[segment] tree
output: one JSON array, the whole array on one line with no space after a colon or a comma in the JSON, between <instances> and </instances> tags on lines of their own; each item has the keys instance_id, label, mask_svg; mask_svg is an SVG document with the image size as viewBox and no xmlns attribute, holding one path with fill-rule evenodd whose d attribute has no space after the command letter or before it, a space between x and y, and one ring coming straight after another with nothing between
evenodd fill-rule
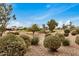
<instances>
[{"instance_id":1,"label":"tree","mask_svg":"<svg viewBox=\"0 0 79 59\"><path fill-rule=\"evenodd\" d=\"M67 28L67 25L63 24L62 28L65 29Z\"/></svg>"},{"instance_id":2,"label":"tree","mask_svg":"<svg viewBox=\"0 0 79 59\"><path fill-rule=\"evenodd\" d=\"M58 24L54 19L50 19L52 20L48 21L47 25L48 25L50 31L52 32L55 27L59 25Z\"/></svg>"},{"instance_id":3,"label":"tree","mask_svg":"<svg viewBox=\"0 0 79 59\"><path fill-rule=\"evenodd\" d=\"M9 19L10 21L12 17L15 21L16 18L15 15L12 14L12 10L13 10L12 6L13 5L7 4L2 3L1 5L0 3L0 28L2 28L2 34L6 29L6 27L9 21Z\"/></svg>"},{"instance_id":4,"label":"tree","mask_svg":"<svg viewBox=\"0 0 79 59\"><path fill-rule=\"evenodd\" d=\"M71 20L69 25L72 26L72 23Z\"/></svg>"},{"instance_id":5,"label":"tree","mask_svg":"<svg viewBox=\"0 0 79 59\"><path fill-rule=\"evenodd\" d=\"M31 28L31 31L33 32L33 36L34 38L34 33L37 31L39 31L39 28L37 24L33 24Z\"/></svg>"},{"instance_id":6,"label":"tree","mask_svg":"<svg viewBox=\"0 0 79 59\"><path fill-rule=\"evenodd\" d=\"M43 29L44 33L45 33L46 28L45 24L42 25Z\"/></svg>"}]
</instances>

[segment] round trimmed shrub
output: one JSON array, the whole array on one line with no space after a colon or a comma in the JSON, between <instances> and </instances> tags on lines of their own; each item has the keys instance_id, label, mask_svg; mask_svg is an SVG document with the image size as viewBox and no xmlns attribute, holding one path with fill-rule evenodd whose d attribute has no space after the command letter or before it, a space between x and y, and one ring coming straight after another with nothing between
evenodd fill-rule
<instances>
[{"instance_id":1,"label":"round trimmed shrub","mask_svg":"<svg viewBox=\"0 0 79 59\"><path fill-rule=\"evenodd\" d=\"M60 33L56 33L55 36L57 36L61 41L62 42L65 38L65 36L64 35Z\"/></svg>"},{"instance_id":2,"label":"round trimmed shrub","mask_svg":"<svg viewBox=\"0 0 79 59\"><path fill-rule=\"evenodd\" d=\"M75 42L75 43L79 45L79 36L77 36Z\"/></svg>"},{"instance_id":3,"label":"round trimmed shrub","mask_svg":"<svg viewBox=\"0 0 79 59\"><path fill-rule=\"evenodd\" d=\"M30 37L24 34L21 34L20 37L23 38L26 44L27 48L31 45L31 41Z\"/></svg>"},{"instance_id":4,"label":"round trimmed shrub","mask_svg":"<svg viewBox=\"0 0 79 59\"><path fill-rule=\"evenodd\" d=\"M65 33L70 33L70 30L69 29L65 29L64 32Z\"/></svg>"},{"instance_id":5,"label":"round trimmed shrub","mask_svg":"<svg viewBox=\"0 0 79 59\"><path fill-rule=\"evenodd\" d=\"M15 31L17 32L13 32L13 34L18 35L19 35L19 32Z\"/></svg>"},{"instance_id":6,"label":"round trimmed shrub","mask_svg":"<svg viewBox=\"0 0 79 59\"><path fill-rule=\"evenodd\" d=\"M34 36L31 41L31 45L38 45L39 41L39 38L35 36Z\"/></svg>"},{"instance_id":7,"label":"round trimmed shrub","mask_svg":"<svg viewBox=\"0 0 79 59\"><path fill-rule=\"evenodd\" d=\"M78 35L79 33L79 28L76 28L76 31Z\"/></svg>"},{"instance_id":8,"label":"round trimmed shrub","mask_svg":"<svg viewBox=\"0 0 79 59\"><path fill-rule=\"evenodd\" d=\"M51 49L53 51L57 51L57 50L61 45L61 40L56 36L51 35L46 37L45 38L44 43L44 47L47 48Z\"/></svg>"},{"instance_id":9,"label":"round trimmed shrub","mask_svg":"<svg viewBox=\"0 0 79 59\"><path fill-rule=\"evenodd\" d=\"M69 33L64 33L64 36L67 36L65 37L69 36Z\"/></svg>"},{"instance_id":10,"label":"round trimmed shrub","mask_svg":"<svg viewBox=\"0 0 79 59\"><path fill-rule=\"evenodd\" d=\"M70 41L67 39L66 39L62 41L63 46L69 46L70 45Z\"/></svg>"},{"instance_id":11,"label":"round trimmed shrub","mask_svg":"<svg viewBox=\"0 0 79 59\"><path fill-rule=\"evenodd\" d=\"M7 32L7 34L13 34L13 32L9 32L11 31Z\"/></svg>"},{"instance_id":12,"label":"round trimmed shrub","mask_svg":"<svg viewBox=\"0 0 79 59\"><path fill-rule=\"evenodd\" d=\"M76 29L75 31L74 29L71 33L72 35L76 35L77 33Z\"/></svg>"},{"instance_id":13,"label":"round trimmed shrub","mask_svg":"<svg viewBox=\"0 0 79 59\"><path fill-rule=\"evenodd\" d=\"M21 38L20 37L13 34L7 34L7 35L2 37L1 39L0 37L0 54L7 56L21 56L25 54L27 49L26 46L25 41Z\"/></svg>"}]
</instances>

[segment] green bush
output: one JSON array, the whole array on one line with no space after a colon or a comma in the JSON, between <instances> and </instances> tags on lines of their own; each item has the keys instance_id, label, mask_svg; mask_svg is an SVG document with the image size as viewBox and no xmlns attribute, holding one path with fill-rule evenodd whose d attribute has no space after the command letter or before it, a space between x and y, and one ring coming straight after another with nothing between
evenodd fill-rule
<instances>
[{"instance_id":1,"label":"green bush","mask_svg":"<svg viewBox=\"0 0 79 59\"><path fill-rule=\"evenodd\" d=\"M69 29L65 29L64 32L65 33L70 33L70 30Z\"/></svg>"},{"instance_id":2,"label":"green bush","mask_svg":"<svg viewBox=\"0 0 79 59\"><path fill-rule=\"evenodd\" d=\"M79 45L79 36L77 36L75 42L75 43Z\"/></svg>"},{"instance_id":3,"label":"green bush","mask_svg":"<svg viewBox=\"0 0 79 59\"><path fill-rule=\"evenodd\" d=\"M42 33L46 33L47 32L43 29L39 29L41 30L38 32Z\"/></svg>"},{"instance_id":4,"label":"green bush","mask_svg":"<svg viewBox=\"0 0 79 59\"><path fill-rule=\"evenodd\" d=\"M20 56L25 54L27 49L26 46L25 41L21 38L20 37L13 34L8 34L6 35L1 38L0 39L0 54L7 56Z\"/></svg>"},{"instance_id":5,"label":"green bush","mask_svg":"<svg viewBox=\"0 0 79 59\"><path fill-rule=\"evenodd\" d=\"M74 29L71 33L72 35L76 35L77 33L76 29L75 31Z\"/></svg>"},{"instance_id":6,"label":"green bush","mask_svg":"<svg viewBox=\"0 0 79 59\"><path fill-rule=\"evenodd\" d=\"M67 39L66 39L62 41L63 46L69 46L70 45L70 41Z\"/></svg>"},{"instance_id":7,"label":"green bush","mask_svg":"<svg viewBox=\"0 0 79 59\"><path fill-rule=\"evenodd\" d=\"M19 32L15 31L17 32L13 32L13 34L18 35L19 35Z\"/></svg>"},{"instance_id":8,"label":"green bush","mask_svg":"<svg viewBox=\"0 0 79 59\"><path fill-rule=\"evenodd\" d=\"M64 36L67 36L65 37L69 36L69 33L64 33Z\"/></svg>"},{"instance_id":9,"label":"green bush","mask_svg":"<svg viewBox=\"0 0 79 59\"><path fill-rule=\"evenodd\" d=\"M53 35L48 35L50 36L45 37L44 43L44 47L51 49L53 51L57 51L57 50L61 45L61 41L58 37Z\"/></svg>"},{"instance_id":10,"label":"green bush","mask_svg":"<svg viewBox=\"0 0 79 59\"><path fill-rule=\"evenodd\" d=\"M7 34L13 34L13 32L7 32Z\"/></svg>"},{"instance_id":11,"label":"green bush","mask_svg":"<svg viewBox=\"0 0 79 59\"><path fill-rule=\"evenodd\" d=\"M55 36L57 36L61 41L62 42L65 38L64 34L58 33L56 33Z\"/></svg>"},{"instance_id":12,"label":"green bush","mask_svg":"<svg viewBox=\"0 0 79 59\"><path fill-rule=\"evenodd\" d=\"M38 45L39 41L39 38L34 36L31 41L31 45Z\"/></svg>"},{"instance_id":13,"label":"green bush","mask_svg":"<svg viewBox=\"0 0 79 59\"><path fill-rule=\"evenodd\" d=\"M76 31L78 35L79 33L79 28L76 28Z\"/></svg>"},{"instance_id":14,"label":"green bush","mask_svg":"<svg viewBox=\"0 0 79 59\"><path fill-rule=\"evenodd\" d=\"M31 45L31 41L30 37L24 34L21 34L20 37L23 38L27 46L27 48Z\"/></svg>"}]
</instances>

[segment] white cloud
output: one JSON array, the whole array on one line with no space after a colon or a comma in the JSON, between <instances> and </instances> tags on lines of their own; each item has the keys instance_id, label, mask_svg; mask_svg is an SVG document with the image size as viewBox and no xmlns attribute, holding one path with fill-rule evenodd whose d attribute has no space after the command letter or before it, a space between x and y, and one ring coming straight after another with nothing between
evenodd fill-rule
<instances>
[{"instance_id":1,"label":"white cloud","mask_svg":"<svg viewBox=\"0 0 79 59\"><path fill-rule=\"evenodd\" d=\"M62 27L63 24L68 25L70 24L70 20L71 21L73 25L78 26L79 26L79 17L77 16L73 17L67 18L66 19L58 21L58 27Z\"/></svg>"},{"instance_id":2,"label":"white cloud","mask_svg":"<svg viewBox=\"0 0 79 59\"><path fill-rule=\"evenodd\" d=\"M65 6L56 7L56 6L52 8L49 9L48 12L49 13L53 16L55 16L64 12L78 5L79 4L75 4L71 5L67 6L69 5Z\"/></svg>"},{"instance_id":3,"label":"white cloud","mask_svg":"<svg viewBox=\"0 0 79 59\"><path fill-rule=\"evenodd\" d=\"M70 20L67 20L65 23L65 25L69 25L70 24Z\"/></svg>"},{"instance_id":4,"label":"white cloud","mask_svg":"<svg viewBox=\"0 0 79 59\"><path fill-rule=\"evenodd\" d=\"M79 16L73 16L75 17L68 18L72 23L73 24L76 26L79 26Z\"/></svg>"},{"instance_id":5,"label":"white cloud","mask_svg":"<svg viewBox=\"0 0 79 59\"><path fill-rule=\"evenodd\" d=\"M57 8L53 7L54 8L50 8L51 7L51 6L52 5L48 4L47 3L46 8L49 8L51 9L48 9L49 10L45 13L40 14L42 15L35 16L37 15L29 17L28 19L39 20L43 20L47 18L50 18L52 15L54 17L55 16L62 13L63 12L64 12L70 9L71 8L76 6L78 4L66 6L62 7L64 6L57 7L59 8L55 7Z\"/></svg>"},{"instance_id":6,"label":"white cloud","mask_svg":"<svg viewBox=\"0 0 79 59\"><path fill-rule=\"evenodd\" d=\"M63 22L64 21L58 21L58 26L56 26L62 28Z\"/></svg>"},{"instance_id":7,"label":"white cloud","mask_svg":"<svg viewBox=\"0 0 79 59\"><path fill-rule=\"evenodd\" d=\"M44 19L49 17L51 15L49 14L43 14L45 15L35 16L30 17L30 19L37 20L44 20Z\"/></svg>"},{"instance_id":8,"label":"white cloud","mask_svg":"<svg viewBox=\"0 0 79 59\"><path fill-rule=\"evenodd\" d=\"M26 25L22 24L23 23L15 20L14 21L10 21L7 27L11 27L14 26L19 27L24 26Z\"/></svg>"}]
</instances>

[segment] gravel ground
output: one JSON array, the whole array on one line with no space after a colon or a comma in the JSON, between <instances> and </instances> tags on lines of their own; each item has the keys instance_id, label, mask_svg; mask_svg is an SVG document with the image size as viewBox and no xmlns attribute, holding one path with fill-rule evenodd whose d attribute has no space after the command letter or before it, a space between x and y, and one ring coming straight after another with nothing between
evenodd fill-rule
<instances>
[{"instance_id":1,"label":"gravel ground","mask_svg":"<svg viewBox=\"0 0 79 59\"><path fill-rule=\"evenodd\" d=\"M70 41L70 46L65 46L67 47L61 46L58 50L58 52L53 52L49 50L43 46L43 42L45 34L35 34L35 36L39 36L39 41L40 39L39 44L40 45L34 46L33 45L29 47L28 51L26 52L25 56L79 56L79 45L76 44L75 41L76 36L69 35L69 37L67 37ZM32 33L26 33L27 35L31 37L32 39ZM22 33L19 34L25 34L23 31Z\"/></svg>"},{"instance_id":2,"label":"gravel ground","mask_svg":"<svg viewBox=\"0 0 79 59\"><path fill-rule=\"evenodd\" d=\"M70 36L66 38L69 38L70 42L71 45L69 46L65 46L67 47L61 46L58 50L58 52L53 52L44 47L43 44L44 36L46 35L43 34L41 34L39 35L40 41L38 46L32 46L28 49L30 50L26 52L25 56L79 56L79 47L76 43L75 45L75 41L74 43L75 39L76 36L68 35Z\"/></svg>"}]
</instances>

